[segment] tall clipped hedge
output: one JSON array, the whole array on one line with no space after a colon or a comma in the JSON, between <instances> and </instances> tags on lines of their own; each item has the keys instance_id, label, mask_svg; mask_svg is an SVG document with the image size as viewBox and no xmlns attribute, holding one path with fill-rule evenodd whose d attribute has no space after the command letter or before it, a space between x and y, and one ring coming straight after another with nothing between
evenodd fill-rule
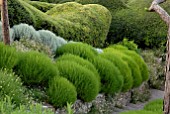
<instances>
[{"instance_id":1,"label":"tall clipped hedge","mask_svg":"<svg viewBox=\"0 0 170 114\"><path fill-rule=\"evenodd\" d=\"M60 61L56 62L56 66L57 66L59 70L60 76L67 78L76 88L77 93L78 97L79 98L84 101L86 102L93 101L91 100L95 99L99 92L99 82L95 80L98 80L94 74L93 72L82 66L74 62L65 60L64 61Z\"/></svg>"},{"instance_id":2,"label":"tall clipped hedge","mask_svg":"<svg viewBox=\"0 0 170 114\"><path fill-rule=\"evenodd\" d=\"M94 65L90 62L89 61L82 58L78 56L70 54L65 54L61 56L56 59L56 62L66 60L75 62L84 67L88 69L93 72L99 81L100 84L100 77L98 72Z\"/></svg>"},{"instance_id":3,"label":"tall clipped hedge","mask_svg":"<svg viewBox=\"0 0 170 114\"><path fill-rule=\"evenodd\" d=\"M75 55L77 55L85 59L91 59L93 58L98 54L96 50L93 49L93 47L87 44L79 42L75 43L68 43L62 46L56 50L56 57L57 57L64 54L69 53Z\"/></svg>"},{"instance_id":4,"label":"tall clipped hedge","mask_svg":"<svg viewBox=\"0 0 170 114\"><path fill-rule=\"evenodd\" d=\"M133 84L133 79L132 75L131 70L128 65L125 61L122 61L124 60L117 55L109 52L105 52L101 54L100 55L100 56L110 61L118 68L124 79L124 83L122 89L123 92L128 90L132 88Z\"/></svg>"},{"instance_id":5,"label":"tall clipped hedge","mask_svg":"<svg viewBox=\"0 0 170 114\"><path fill-rule=\"evenodd\" d=\"M50 79L49 84L49 86L47 90L47 93L49 97L49 102L50 102L54 105L52 106L58 107L62 107L67 105L67 103L73 103L75 102L77 98L77 94L75 86L65 78L56 76L54 78Z\"/></svg>"},{"instance_id":6,"label":"tall clipped hedge","mask_svg":"<svg viewBox=\"0 0 170 114\"><path fill-rule=\"evenodd\" d=\"M40 30L37 32L40 36L40 40L41 38L42 43L50 47L53 52L55 52L57 48L62 46L63 45L67 43L67 41L60 37L55 35L55 34L50 31L46 30Z\"/></svg>"},{"instance_id":7,"label":"tall clipped hedge","mask_svg":"<svg viewBox=\"0 0 170 114\"><path fill-rule=\"evenodd\" d=\"M5 45L1 42L0 43L0 69L3 68L11 69L17 64L18 60L18 54L15 48L13 48L9 46Z\"/></svg>"},{"instance_id":8,"label":"tall clipped hedge","mask_svg":"<svg viewBox=\"0 0 170 114\"><path fill-rule=\"evenodd\" d=\"M19 0L14 0L15 1L20 5L22 9L19 9L22 11L16 10L17 11L13 14L17 14L21 12L25 14L26 15L22 15L23 17L18 16L18 18L24 18L21 22L24 22L30 25L33 25L36 29L40 29L43 28L47 30L53 31L57 36L60 36L68 40L81 41L88 43L95 46L103 46L103 44L106 39L106 38L109 28L111 20L111 15L109 11L104 7L100 5L95 4L87 5L83 5L76 3L72 2L61 4L57 4L56 6L49 10L45 13L39 10L33 6L28 3L27 1ZM18 20L15 20L15 18L10 18L14 20L10 20L14 23L10 25L12 26L16 24L19 24ZM13 10L15 10L15 7L18 8L16 4L16 6L12 4L9 7ZM29 21L25 21L25 17L27 19ZM11 2L13 0L8 0Z\"/></svg>"},{"instance_id":9,"label":"tall clipped hedge","mask_svg":"<svg viewBox=\"0 0 170 114\"><path fill-rule=\"evenodd\" d=\"M103 92L107 94L114 94L121 91L122 87L124 82L123 77L120 72L118 68L113 64L109 61L99 56L96 57L91 60L91 61L98 71L101 79L101 92Z\"/></svg>"},{"instance_id":10,"label":"tall clipped hedge","mask_svg":"<svg viewBox=\"0 0 170 114\"><path fill-rule=\"evenodd\" d=\"M133 59L122 52L118 50L111 48L106 48L105 47L104 52L107 52L112 53L117 55L125 61L128 65L131 70L132 75L133 79L133 87L137 87L141 85L142 81L141 71L140 70L139 66Z\"/></svg>"},{"instance_id":11,"label":"tall clipped hedge","mask_svg":"<svg viewBox=\"0 0 170 114\"><path fill-rule=\"evenodd\" d=\"M21 78L25 84L32 85L42 85L47 86L47 84L48 80L54 76L58 76L59 74L58 70L50 58L49 59L46 55L33 51L29 51L31 52L20 53L19 56L19 60L17 64L14 69L14 70Z\"/></svg>"}]
</instances>

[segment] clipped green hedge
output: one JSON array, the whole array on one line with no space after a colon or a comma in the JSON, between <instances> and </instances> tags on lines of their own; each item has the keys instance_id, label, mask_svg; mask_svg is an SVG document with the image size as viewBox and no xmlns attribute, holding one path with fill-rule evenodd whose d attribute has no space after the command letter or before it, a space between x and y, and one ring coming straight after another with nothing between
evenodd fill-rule
<instances>
[{"instance_id":1,"label":"clipped green hedge","mask_svg":"<svg viewBox=\"0 0 170 114\"><path fill-rule=\"evenodd\" d=\"M131 70L132 75L133 79L133 87L137 87L141 85L142 81L141 71L140 70L139 66L132 58L125 54L121 51L111 48L106 48L105 47L104 52L107 52L115 54L124 60L128 65Z\"/></svg>"},{"instance_id":2,"label":"clipped green hedge","mask_svg":"<svg viewBox=\"0 0 170 114\"><path fill-rule=\"evenodd\" d=\"M134 110L132 111L122 112L119 114L161 114L163 113L149 111L143 110Z\"/></svg>"},{"instance_id":3,"label":"clipped green hedge","mask_svg":"<svg viewBox=\"0 0 170 114\"><path fill-rule=\"evenodd\" d=\"M47 84L48 80L54 76L58 76L59 75L58 71L56 67L50 58L47 58L49 57L45 55L34 51L29 51L31 52L20 53L19 56L19 60L17 64L14 69L15 72L20 76L24 83L24 84L33 85L43 85L47 86Z\"/></svg>"},{"instance_id":4,"label":"clipped green hedge","mask_svg":"<svg viewBox=\"0 0 170 114\"><path fill-rule=\"evenodd\" d=\"M100 56L112 62L119 70L124 79L124 83L122 89L123 92L127 91L132 88L133 84L133 79L132 75L131 70L128 65L125 61L122 61L124 60L117 55L109 52L105 52L101 54L100 55Z\"/></svg>"},{"instance_id":5,"label":"clipped green hedge","mask_svg":"<svg viewBox=\"0 0 170 114\"><path fill-rule=\"evenodd\" d=\"M26 104L24 103L28 102L28 98L27 100L25 93L25 89L22 85L21 79L12 72L8 70L0 70L0 98L1 100L6 98L8 96L10 97L12 102L18 106L21 104Z\"/></svg>"},{"instance_id":6,"label":"clipped green hedge","mask_svg":"<svg viewBox=\"0 0 170 114\"><path fill-rule=\"evenodd\" d=\"M69 53L75 55L77 55L85 59L91 59L93 58L98 54L96 50L93 49L93 47L87 44L79 42L74 43L74 42L72 43L68 43L62 46L56 50L56 57L57 57L64 54Z\"/></svg>"},{"instance_id":7,"label":"clipped green hedge","mask_svg":"<svg viewBox=\"0 0 170 114\"><path fill-rule=\"evenodd\" d=\"M61 56L56 59L56 62L66 60L75 62L84 67L88 69L94 73L96 77L99 81L100 84L100 77L98 72L94 65L90 62L89 61L82 58L78 56L70 54L65 54Z\"/></svg>"},{"instance_id":8,"label":"clipped green hedge","mask_svg":"<svg viewBox=\"0 0 170 114\"><path fill-rule=\"evenodd\" d=\"M56 66L58 67L60 74L60 76L67 78L76 88L77 93L78 97L79 98L84 101L86 102L93 101L91 100L95 99L99 92L99 82L95 80L97 80L97 79L93 72L82 66L74 62L65 60L64 61L60 61L56 62Z\"/></svg>"},{"instance_id":9,"label":"clipped green hedge","mask_svg":"<svg viewBox=\"0 0 170 114\"><path fill-rule=\"evenodd\" d=\"M55 76L54 78L50 79L49 84L49 86L47 90L47 93L49 97L49 102L53 104L53 106L57 107L61 107L66 106L67 103L73 103L75 102L77 98L77 94L75 86L66 79L66 78Z\"/></svg>"},{"instance_id":10,"label":"clipped green hedge","mask_svg":"<svg viewBox=\"0 0 170 114\"><path fill-rule=\"evenodd\" d=\"M15 48L13 48L9 46L5 45L1 42L0 43L0 69L3 68L11 69L17 64L18 60L18 54Z\"/></svg>"},{"instance_id":11,"label":"clipped green hedge","mask_svg":"<svg viewBox=\"0 0 170 114\"><path fill-rule=\"evenodd\" d=\"M103 58L99 56L96 56L96 57L91 60L91 61L98 71L101 79L101 92L103 92L109 94L114 94L120 92L122 88L124 82L123 77L120 72L118 68L116 66L106 59Z\"/></svg>"},{"instance_id":12,"label":"clipped green hedge","mask_svg":"<svg viewBox=\"0 0 170 114\"><path fill-rule=\"evenodd\" d=\"M156 112L159 112L160 114L163 113L163 100L161 99L158 99L151 101L144 106L144 110Z\"/></svg>"},{"instance_id":13,"label":"clipped green hedge","mask_svg":"<svg viewBox=\"0 0 170 114\"><path fill-rule=\"evenodd\" d=\"M28 23L26 24L32 25L37 29L43 29L52 31L58 36L60 36L68 40L81 41L96 46L103 46L104 43L108 32L111 20L111 15L109 11L104 7L100 5L95 4L85 5L77 4L79 3L70 2L62 4L58 4L54 7L49 10L45 13L39 10L25 1L21 0L13 0L16 1L20 5L22 9L20 9L21 11L16 10L17 11L13 14L23 13L26 15L22 15L23 17L18 16L20 15L15 15L19 18L24 18L20 23L23 22ZM11 18L12 23L14 23L10 25L12 26L15 24L19 24L18 20L15 20L15 18ZM15 10L15 7L18 8L16 4L16 6L12 4L8 7L14 10ZM28 21L25 21L25 18L28 19Z\"/></svg>"}]
</instances>

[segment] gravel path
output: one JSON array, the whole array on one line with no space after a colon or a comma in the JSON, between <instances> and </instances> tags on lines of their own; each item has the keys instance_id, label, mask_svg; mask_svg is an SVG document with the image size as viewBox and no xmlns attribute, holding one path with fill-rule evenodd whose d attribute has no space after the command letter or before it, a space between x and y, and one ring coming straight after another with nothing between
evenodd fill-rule
<instances>
[{"instance_id":1,"label":"gravel path","mask_svg":"<svg viewBox=\"0 0 170 114\"><path fill-rule=\"evenodd\" d=\"M119 109L121 108L115 108L114 112L111 114L120 114L118 113L130 110L138 110L143 109L144 105L150 101L156 99L163 98L164 94L164 91L153 89L150 90L151 94L151 99L150 97L149 101L143 103L139 103L135 104L129 103L126 107Z\"/></svg>"}]
</instances>

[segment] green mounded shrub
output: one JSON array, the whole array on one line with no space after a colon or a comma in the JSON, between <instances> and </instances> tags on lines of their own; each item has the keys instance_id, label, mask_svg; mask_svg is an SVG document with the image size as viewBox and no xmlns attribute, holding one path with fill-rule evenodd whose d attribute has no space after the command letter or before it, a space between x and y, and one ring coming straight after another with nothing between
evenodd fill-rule
<instances>
[{"instance_id":1,"label":"green mounded shrub","mask_svg":"<svg viewBox=\"0 0 170 114\"><path fill-rule=\"evenodd\" d=\"M60 77L56 76L58 77L55 77L51 79L50 79L49 83L49 87L48 88L47 93L49 97L49 102L53 104L53 106L57 107L61 107L66 106L67 103L73 103L75 102L77 98L77 94L75 86L66 79L67 78Z\"/></svg>"},{"instance_id":2,"label":"green mounded shrub","mask_svg":"<svg viewBox=\"0 0 170 114\"><path fill-rule=\"evenodd\" d=\"M133 79L133 87L137 87L141 85L142 81L141 70L140 72L139 66L133 59L124 53L122 51L111 48L106 48L105 47L104 52L107 52L115 54L125 61L128 65L131 70L132 75Z\"/></svg>"},{"instance_id":3,"label":"green mounded shrub","mask_svg":"<svg viewBox=\"0 0 170 114\"><path fill-rule=\"evenodd\" d=\"M119 70L124 79L124 83L122 89L123 92L127 91L132 88L133 84L133 79L132 75L131 70L126 62L121 59L123 58L121 58L117 55L109 52L105 52L101 54L100 55L100 56L112 62Z\"/></svg>"},{"instance_id":4,"label":"green mounded shrub","mask_svg":"<svg viewBox=\"0 0 170 114\"><path fill-rule=\"evenodd\" d=\"M122 112L119 114L161 114L163 113L149 111L143 110L134 110L132 111Z\"/></svg>"},{"instance_id":5,"label":"green mounded shrub","mask_svg":"<svg viewBox=\"0 0 170 114\"><path fill-rule=\"evenodd\" d=\"M120 50L128 50L128 48L122 45L118 44L113 44L115 45L110 45L109 48L112 48Z\"/></svg>"},{"instance_id":6,"label":"green mounded shrub","mask_svg":"<svg viewBox=\"0 0 170 114\"><path fill-rule=\"evenodd\" d=\"M32 25L37 29L43 29L52 31L58 36L60 36L68 40L81 41L82 41L95 46L103 46L104 43L108 32L111 20L111 16L109 11L104 7L100 5L95 4L87 5L83 5L76 3L71 2L62 4L58 4L53 8L47 11L47 13L44 13L36 8L25 1L21 0L16 0L23 9L24 10L21 9L25 14L29 16L28 21L25 21L26 24ZM14 6L10 6L14 8L16 7ZM20 23L16 23L14 24L18 24ZM17 13L18 15L18 12L14 12ZM13 22L15 21L14 19Z\"/></svg>"},{"instance_id":7,"label":"green mounded shrub","mask_svg":"<svg viewBox=\"0 0 170 114\"><path fill-rule=\"evenodd\" d=\"M124 82L123 77L120 72L118 68L116 66L106 59L103 58L99 56L96 56L96 57L91 60L91 61L98 71L101 79L101 92L103 92L107 94L114 94L121 91L122 87Z\"/></svg>"},{"instance_id":8,"label":"green mounded shrub","mask_svg":"<svg viewBox=\"0 0 170 114\"><path fill-rule=\"evenodd\" d=\"M3 68L12 69L17 63L18 59L18 55L16 49L9 46L5 45L1 42L0 43L0 69Z\"/></svg>"},{"instance_id":9,"label":"green mounded shrub","mask_svg":"<svg viewBox=\"0 0 170 114\"><path fill-rule=\"evenodd\" d=\"M151 101L144 106L144 110L156 112L159 112L160 114L163 113L163 100L161 99L158 99Z\"/></svg>"},{"instance_id":10,"label":"green mounded shrub","mask_svg":"<svg viewBox=\"0 0 170 114\"><path fill-rule=\"evenodd\" d=\"M24 104L29 101L28 100L26 97L25 93L25 89L22 85L22 83L19 77L17 76L12 72L8 70L0 70L0 80L1 78L0 83L0 98L1 100L5 98L7 97L5 96L9 96L10 97L12 102L16 104L15 105L19 106L20 104Z\"/></svg>"},{"instance_id":11,"label":"green mounded shrub","mask_svg":"<svg viewBox=\"0 0 170 114\"><path fill-rule=\"evenodd\" d=\"M93 47L87 44L79 42L75 43L68 43L62 46L56 50L56 57L57 57L64 54L69 53L75 55L77 55L85 59L91 59L93 58L98 54L96 50L93 49Z\"/></svg>"},{"instance_id":12,"label":"green mounded shrub","mask_svg":"<svg viewBox=\"0 0 170 114\"><path fill-rule=\"evenodd\" d=\"M13 31L14 31L13 35L13 39L16 40L20 40L22 38L27 38L31 40L35 40L36 41L41 42L40 36L38 32L34 29L34 27L27 24L21 24L13 26Z\"/></svg>"},{"instance_id":13,"label":"green mounded shrub","mask_svg":"<svg viewBox=\"0 0 170 114\"><path fill-rule=\"evenodd\" d=\"M49 57L45 55L34 51L29 51L31 52L20 53L19 56L19 60L17 64L14 69L15 72L20 76L24 83L24 84L33 85L47 85L48 80L54 76L55 76L59 75L58 71L56 67L50 58L47 58Z\"/></svg>"},{"instance_id":14,"label":"green mounded shrub","mask_svg":"<svg viewBox=\"0 0 170 114\"><path fill-rule=\"evenodd\" d=\"M75 62L84 67L88 69L94 73L96 77L99 81L100 84L100 77L98 72L94 65L90 62L89 61L82 58L78 56L70 54L65 54L57 58L56 62L66 60Z\"/></svg>"},{"instance_id":15,"label":"green mounded shrub","mask_svg":"<svg viewBox=\"0 0 170 114\"><path fill-rule=\"evenodd\" d=\"M45 12L56 6L56 4L43 2L37 1L28 1L29 4L35 7L43 12Z\"/></svg>"},{"instance_id":16,"label":"green mounded shrub","mask_svg":"<svg viewBox=\"0 0 170 114\"><path fill-rule=\"evenodd\" d=\"M39 30L38 32L40 36L40 38L43 44L44 44L50 47L53 52L55 52L57 48L58 48L67 43L67 41L60 37L55 35L55 34L50 31L46 30Z\"/></svg>"},{"instance_id":17,"label":"green mounded shrub","mask_svg":"<svg viewBox=\"0 0 170 114\"><path fill-rule=\"evenodd\" d=\"M93 72L82 66L74 62L65 60L64 61L60 61L56 62L56 66L58 67L60 74L60 76L67 78L76 88L77 93L78 97L79 98L84 101L86 102L93 101L91 100L95 99L99 92L99 82L98 82L96 77Z\"/></svg>"}]
</instances>

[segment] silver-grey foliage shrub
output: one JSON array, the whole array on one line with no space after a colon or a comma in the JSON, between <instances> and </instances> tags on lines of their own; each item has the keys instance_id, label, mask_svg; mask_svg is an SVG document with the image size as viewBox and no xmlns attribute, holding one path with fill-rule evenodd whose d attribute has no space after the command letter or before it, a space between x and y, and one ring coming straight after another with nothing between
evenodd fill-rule
<instances>
[{"instance_id":1,"label":"silver-grey foliage shrub","mask_svg":"<svg viewBox=\"0 0 170 114\"><path fill-rule=\"evenodd\" d=\"M55 34L50 31L46 30L40 30L37 32L41 35L40 36L42 43L49 46L53 52L55 52L57 48L67 43L67 41L60 37L55 35Z\"/></svg>"},{"instance_id":2,"label":"silver-grey foliage shrub","mask_svg":"<svg viewBox=\"0 0 170 114\"><path fill-rule=\"evenodd\" d=\"M14 25L13 28L13 33L14 31L13 35L13 39L16 40L20 40L20 38L26 38L31 40L35 40L36 41L41 42L40 36L36 30L35 31L34 27L27 24L24 24L22 23L18 25Z\"/></svg>"}]
</instances>

